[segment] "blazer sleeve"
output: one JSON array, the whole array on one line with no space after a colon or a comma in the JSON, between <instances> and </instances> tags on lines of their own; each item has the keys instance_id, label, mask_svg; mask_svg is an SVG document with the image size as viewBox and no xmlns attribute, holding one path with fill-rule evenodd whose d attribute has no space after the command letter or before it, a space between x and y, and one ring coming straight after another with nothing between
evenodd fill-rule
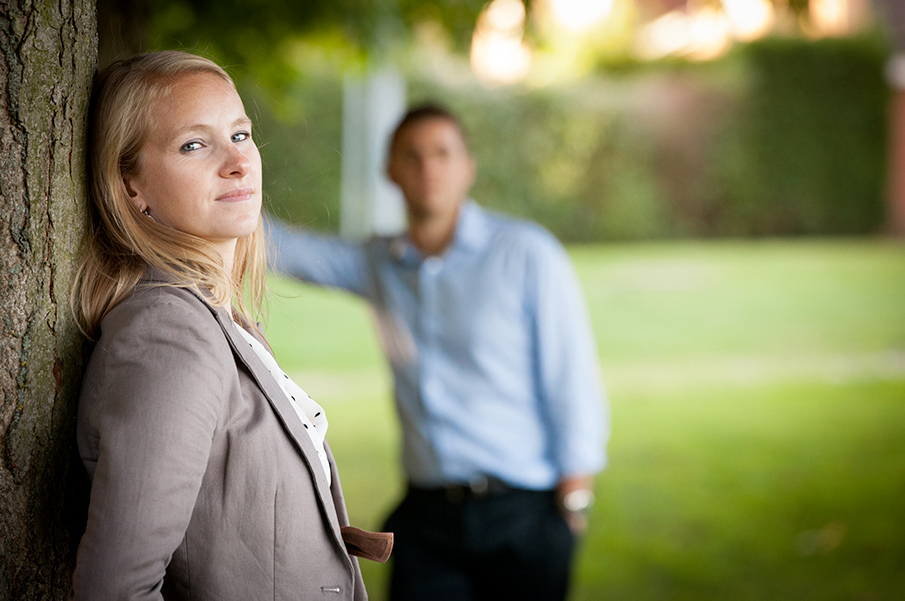
<instances>
[{"instance_id":1,"label":"blazer sleeve","mask_svg":"<svg viewBox=\"0 0 905 601\"><path fill-rule=\"evenodd\" d=\"M236 367L218 324L201 302L158 288L147 295L148 302L128 302L115 308L104 320L101 337L87 368L80 402L78 432L80 453L92 479L87 527L79 546L71 599L159 600L168 561L184 539L206 468L214 435Z\"/></svg>"}]
</instances>

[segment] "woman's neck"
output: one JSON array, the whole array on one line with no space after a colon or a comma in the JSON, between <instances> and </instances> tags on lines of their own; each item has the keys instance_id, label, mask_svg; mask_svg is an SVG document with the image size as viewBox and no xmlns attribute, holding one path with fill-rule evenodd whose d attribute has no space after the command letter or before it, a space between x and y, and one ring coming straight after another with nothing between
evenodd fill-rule
<instances>
[{"instance_id":1,"label":"woman's neck","mask_svg":"<svg viewBox=\"0 0 905 601\"><path fill-rule=\"evenodd\" d=\"M237 241L234 239L227 241L215 244L220 254L223 266L227 273L232 276L235 257L235 253Z\"/></svg>"}]
</instances>

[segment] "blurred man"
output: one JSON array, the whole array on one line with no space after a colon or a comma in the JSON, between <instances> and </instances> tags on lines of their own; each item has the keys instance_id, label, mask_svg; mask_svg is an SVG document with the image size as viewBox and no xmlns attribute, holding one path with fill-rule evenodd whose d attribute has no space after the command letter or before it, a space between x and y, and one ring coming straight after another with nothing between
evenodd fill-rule
<instances>
[{"instance_id":1,"label":"blurred man","mask_svg":"<svg viewBox=\"0 0 905 601\"><path fill-rule=\"evenodd\" d=\"M397 412L402 425L404 470L408 481L408 492L385 526L396 535L390 590L392 600L564 599L575 540L586 528L594 475L604 467L608 420L597 376L598 362L587 313L572 267L561 245L543 228L486 212L468 197L477 169L458 119L443 108L424 105L407 113L392 136L387 174L405 196L409 226L404 234L356 243L289 229L271 222L278 269L307 282L344 289L365 298L375 310L382 345L394 373Z\"/></svg>"}]
</instances>

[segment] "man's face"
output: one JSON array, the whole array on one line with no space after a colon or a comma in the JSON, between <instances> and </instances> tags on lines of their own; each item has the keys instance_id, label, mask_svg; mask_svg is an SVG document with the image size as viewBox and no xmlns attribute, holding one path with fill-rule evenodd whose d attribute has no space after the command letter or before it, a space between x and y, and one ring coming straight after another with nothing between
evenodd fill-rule
<instances>
[{"instance_id":1,"label":"man's face","mask_svg":"<svg viewBox=\"0 0 905 601\"><path fill-rule=\"evenodd\" d=\"M419 220L441 217L455 218L459 207L474 183L475 163L457 126L447 119L436 117L413 122L401 131L391 151L388 167L388 176L403 192L410 217Z\"/></svg>"}]
</instances>

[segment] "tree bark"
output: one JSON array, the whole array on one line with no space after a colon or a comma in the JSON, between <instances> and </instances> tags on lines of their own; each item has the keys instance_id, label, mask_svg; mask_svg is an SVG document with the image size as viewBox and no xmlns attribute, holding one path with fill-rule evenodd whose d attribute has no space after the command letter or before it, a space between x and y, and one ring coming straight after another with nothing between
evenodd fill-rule
<instances>
[{"instance_id":1,"label":"tree bark","mask_svg":"<svg viewBox=\"0 0 905 601\"><path fill-rule=\"evenodd\" d=\"M0 534L0 600L64 599L68 591L75 548L83 526L87 496L86 478L74 454L75 408L85 346L69 310L68 295L87 222L85 168L86 120L91 82L96 62L96 22L94 0L0 0L0 333Z\"/></svg>"}]
</instances>

